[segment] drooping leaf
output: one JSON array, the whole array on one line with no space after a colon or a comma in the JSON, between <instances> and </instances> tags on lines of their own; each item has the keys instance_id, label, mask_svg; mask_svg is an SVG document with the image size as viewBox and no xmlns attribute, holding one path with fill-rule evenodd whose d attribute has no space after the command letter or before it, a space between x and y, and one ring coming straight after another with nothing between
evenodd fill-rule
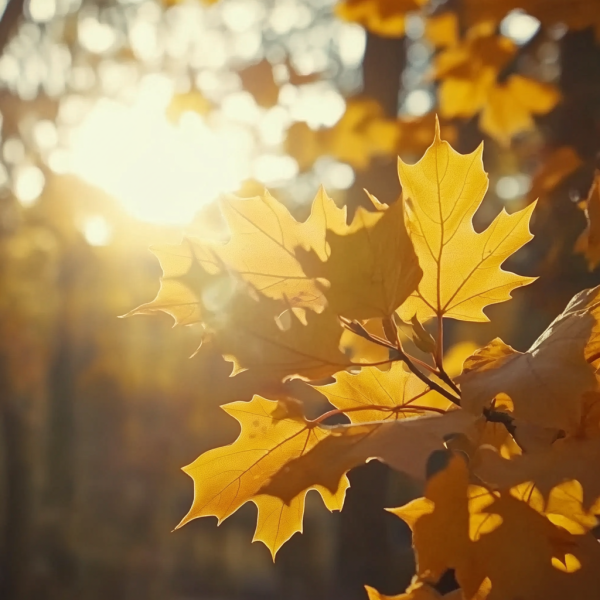
<instances>
[{"instance_id":1,"label":"drooping leaf","mask_svg":"<svg viewBox=\"0 0 600 600\"><path fill-rule=\"evenodd\" d=\"M314 279L326 279L327 283L322 290L329 307L337 314L349 319L358 320L389 317L416 289L422 275L412 243L406 230L402 202L396 202L388 207L371 196L376 212L369 212L360 206L351 224L345 228L327 232L326 239L330 249L329 255L324 262L313 252L299 255L299 259L307 276Z\"/></svg>"},{"instance_id":2,"label":"drooping leaf","mask_svg":"<svg viewBox=\"0 0 600 600\"><path fill-rule=\"evenodd\" d=\"M560 600L568 596L592 600L600 586L600 548L591 534L575 535L551 521L544 511L540 512L528 504L528 498L509 492L493 492L481 486L470 484L467 466L462 458L454 455L444 470L436 474L429 480L424 497L392 511L408 523L413 532L413 543L417 557L417 574L429 581L437 581L447 569L453 569L465 599L486 598L493 600L516 598L527 600L551 599Z\"/></svg>"},{"instance_id":3,"label":"drooping leaf","mask_svg":"<svg viewBox=\"0 0 600 600\"><path fill-rule=\"evenodd\" d=\"M509 216L503 210L483 233L476 233L473 227L472 218L482 201L489 181L481 161L482 146L469 155L462 155L453 150L447 142L441 140L438 129L433 143L419 162L412 166L399 161L399 175L407 208L407 222L417 255L424 274L417 292L408 299L397 313L407 322L415 313L421 322L432 316L447 317L463 320L484 322L488 320L482 309L489 305L510 299L512 290L532 282L533 278L521 276L502 270L501 265L510 256L531 239L528 224L534 204Z\"/></svg>"},{"instance_id":4,"label":"drooping leaf","mask_svg":"<svg viewBox=\"0 0 600 600\"><path fill-rule=\"evenodd\" d=\"M433 412L446 411L452 408L453 404L437 392L430 390L428 386L415 375L405 370L403 364L395 362L389 371L383 372L373 367L365 367L356 374L341 372L335 375L335 383L315 387L323 394L333 406L344 411L353 424L402 419L421 415L429 411Z\"/></svg>"},{"instance_id":5,"label":"drooping leaf","mask_svg":"<svg viewBox=\"0 0 600 600\"><path fill-rule=\"evenodd\" d=\"M345 209L339 209L321 188L314 199L310 216L305 222L297 222L284 205L273 198L268 192L253 198L227 198L222 201L221 208L231 233L230 240L224 244L216 243L197 238L185 238L181 244L154 248L163 270L161 290L151 306L170 313L179 325L200 321L199 312L200 294L195 297L182 288L182 277L186 276L190 286L201 294L202 283L188 276L190 270L196 263L208 274L215 274L226 268L234 271L268 298L283 299L291 305L321 310L325 303L321 290L315 281L306 276L295 254L296 249L312 250L322 261L326 258L328 249L325 237L327 229L335 231L345 227ZM197 280L200 274L194 271Z\"/></svg>"},{"instance_id":6,"label":"drooping leaf","mask_svg":"<svg viewBox=\"0 0 600 600\"><path fill-rule=\"evenodd\" d=\"M238 439L231 445L208 451L183 469L194 481L194 499L191 509L178 526L182 526L194 519L205 516L216 516L220 522L230 516L248 501L252 501L258 508L257 526L253 541L262 541L269 549L274 557L281 546L295 533L302 530L305 497L309 487L303 490L285 503L278 498L261 493L261 487L288 461L303 455L317 443L331 434L327 428L313 425L303 417L299 408L290 403L276 402L255 396L251 402L235 402L222 407L225 411L239 421L241 429ZM319 491L328 510L341 510L348 481L343 475L338 480L336 488L332 491L318 484L309 488Z\"/></svg>"},{"instance_id":7,"label":"drooping leaf","mask_svg":"<svg viewBox=\"0 0 600 600\"><path fill-rule=\"evenodd\" d=\"M203 255L194 254L199 250L184 242L181 246L164 248L160 251L161 262L171 277L163 277L159 293L154 300L133 310L128 314L152 314L161 310L174 317L176 324L203 323L205 330L204 337L208 337L223 356L233 364L232 376L248 368L280 380L296 377L307 379L323 378L351 365L350 359L339 350L343 330L337 316L327 309L318 314L311 311L301 321L289 303L266 297L244 282L234 273L223 271L212 274L204 269ZM208 261L209 266L219 264L214 258Z\"/></svg>"},{"instance_id":8,"label":"drooping leaf","mask_svg":"<svg viewBox=\"0 0 600 600\"><path fill-rule=\"evenodd\" d=\"M584 509L600 515L600 472L594 465L600 464L600 437L590 439L574 439L556 440L549 451L528 453L508 461L489 447L479 448L476 460L476 473L485 481L495 486L509 488L525 482L533 482L544 498L548 498L555 487L568 482L577 482L581 488L581 495L578 499Z\"/></svg>"},{"instance_id":9,"label":"drooping leaf","mask_svg":"<svg viewBox=\"0 0 600 600\"><path fill-rule=\"evenodd\" d=\"M315 485L323 486L332 491L337 489L341 478L347 471L376 457L394 469L420 481L425 479L427 458L434 450L443 450L445 440L450 436L462 433L470 434L476 421L473 416L462 410L452 410L440 416L428 416L384 422L362 423L330 427L330 435L315 444L310 451L284 465L262 488L262 492L289 502L301 492Z\"/></svg>"},{"instance_id":10,"label":"drooping leaf","mask_svg":"<svg viewBox=\"0 0 600 600\"><path fill-rule=\"evenodd\" d=\"M517 352L497 338L466 361L462 375L457 378L462 390L462 407L478 414L497 394L506 393L513 402L515 416L540 426L561 429L568 432L576 430L581 420L584 392L597 388L595 372L600 349L600 287L578 293L565 309L525 353Z\"/></svg>"}]
</instances>

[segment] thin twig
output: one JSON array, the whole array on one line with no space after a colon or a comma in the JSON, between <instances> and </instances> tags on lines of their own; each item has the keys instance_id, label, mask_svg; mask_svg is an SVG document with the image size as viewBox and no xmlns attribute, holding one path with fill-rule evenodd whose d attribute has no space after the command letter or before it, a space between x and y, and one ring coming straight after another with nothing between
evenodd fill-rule
<instances>
[{"instance_id":1,"label":"thin twig","mask_svg":"<svg viewBox=\"0 0 600 600\"><path fill-rule=\"evenodd\" d=\"M439 414L444 414L448 412L440 408L408 404L394 407L379 405L365 405L347 408L348 409L334 409L329 411L310 421L311 424L319 424L331 417L352 412L355 412L369 410L376 410L400 413L403 409L407 409L407 412L423 411L424 412L431 412ZM393 408L397 408L399 410L393 410Z\"/></svg>"},{"instance_id":2,"label":"thin twig","mask_svg":"<svg viewBox=\"0 0 600 600\"><path fill-rule=\"evenodd\" d=\"M411 358L402 350L401 346L397 348L379 338L372 336L360 323L353 321L343 320L344 325L356 334L363 338L389 349L391 354L391 360L401 360L406 364L410 371L414 373L417 377L431 388L439 393L455 404L460 406L460 398L455 396L436 383L431 380L424 374L420 371ZM427 365L430 370L432 368Z\"/></svg>"}]
</instances>

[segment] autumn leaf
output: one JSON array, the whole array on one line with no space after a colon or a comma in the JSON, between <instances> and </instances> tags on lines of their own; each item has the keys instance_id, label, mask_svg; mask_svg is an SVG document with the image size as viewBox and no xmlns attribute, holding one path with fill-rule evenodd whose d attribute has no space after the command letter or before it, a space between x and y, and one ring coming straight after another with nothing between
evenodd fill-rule
<instances>
[{"instance_id":1,"label":"autumn leaf","mask_svg":"<svg viewBox=\"0 0 600 600\"><path fill-rule=\"evenodd\" d=\"M396 151L399 137L399 129L395 120L386 117L380 103L370 99L355 99L349 101L342 117L332 128L313 130L305 123L295 123L289 129L285 148L298 162L301 170L309 169L318 157L328 155L362 170L366 169L374 157L391 155Z\"/></svg>"},{"instance_id":2,"label":"autumn leaf","mask_svg":"<svg viewBox=\"0 0 600 600\"><path fill-rule=\"evenodd\" d=\"M534 279L503 271L501 265L505 260L531 239L528 224L534 205L510 215L503 210L483 233L476 233L471 220L482 201L489 181L482 165L482 146L469 155L460 155L446 142L441 140L438 129L433 143L419 162L413 166L399 161L398 169L407 211L408 226L420 264L424 274L417 290L397 312L403 320L409 321L415 313L421 322L433 316L480 322L489 321L482 309L489 305L511 299L511 290L531 283Z\"/></svg>"},{"instance_id":3,"label":"autumn leaf","mask_svg":"<svg viewBox=\"0 0 600 600\"><path fill-rule=\"evenodd\" d=\"M173 316L178 324L188 324L199 321L199 299L180 280L196 262L208 273L215 274L226 268L233 271L267 297L285 300L289 305L322 310L325 302L321 289L315 281L306 276L295 254L298 248L310 250L323 261L327 256L328 248L325 238L327 229L335 230L345 228L345 209L339 209L321 187L314 200L309 218L303 224L296 221L284 205L276 200L266 191L260 196L249 198L228 197L221 201L221 209L230 230L230 239L225 245L198 238L185 238L181 244L153 248L163 268L161 289L153 304Z\"/></svg>"},{"instance_id":4,"label":"autumn leaf","mask_svg":"<svg viewBox=\"0 0 600 600\"><path fill-rule=\"evenodd\" d=\"M500 456L494 449L487 447L479 448L475 460L475 470L478 476L491 485L505 489L514 487L522 483L533 482L544 498L548 498L556 487L563 485L567 482L576 482L579 488L575 496L580 505L580 510L600 515L600 471L591 465L600 464L600 438L596 437L589 439L570 438L556 441L548 451L527 453L509 460Z\"/></svg>"},{"instance_id":5,"label":"autumn leaf","mask_svg":"<svg viewBox=\"0 0 600 600\"><path fill-rule=\"evenodd\" d=\"M332 492L338 488L340 479L347 471L372 459L376 458L394 469L420 481L425 480L427 459L432 452L444 449L445 440L457 434L471 435L476 418L462 410L452 410L442 415L390 420L383 422L360 423L330 427L330 436L321 440L303 455L288 462L263 486L262 492L289 502L302 491L316 485L324 486Z\"/></svg>"},{"instance_id":6,"label":"autumn leaf","mask_svg":"<svg viewBox=\"0 0 600 600\"><path fill-rule=\"evenodd\" d=\"M528 194L528 198L531 202L538 198L543 198L583 164L582 160L572 146L562 146L552 151L543 161L540 167L534 174L532 181L531 188Z\"/></svg>"},{"instance_id":7,"label":"autumn leaf","mask_svg":"<svg viewBox=\"0 0 600 600\"><path fill-rule=\"evenodd\" d=\"M200 261L193 261L187 270L173 278L163 279L159 293L153 301L137 308L127 315L148 314L161 311L174 316L176 324L202 323L204 327L203 339L210 339L215 348L233 365L232 376L249 369L281 380L292 378L315 379L323 378L351 365L350 361L340 350L340 342L343 329L337 316L327 309L318 314L311 312L302 318L296 314L289 303L268 298L240 280L234 273L226 272L211 274L204 269Z\"/></svg>"},{"instance_id":8,"label":"autumn leaf","mask_svg":"<svg viewBox=\"0 0 600 600\"><path fill-rule=\"evenodd\" d=\"M343 371L335 375L335 383L316 387L328 400L332 405L346 414L352 423L363 423L402 419L422 415L428 412L444 412L455 406L451 402L436 392L429 389L427 385L415 375L407 371L403 364L395 362L389 371L383 372L374 367L364 367L356 375Z\"/></svg>"},{"instance_id":9,"label":"autumn leaf","mask_svg":"<svg viewBox=\"0 0 600 600\"><path fill-rule=\"evenodd\" d=\"M459 37L458 17L455 11L447 11L442 13L428 17L425 24L425 36L429 42L436 48L441 48L458 45Z\"/></svg>"},{"instance_id":10,"label":"autumn leaf","mask_svg":"<svg viewBox=\"0 0 600 600\"><path fill-rule=\"evenodd\" d=\"M425 4L427 0L344 0L336 6L336 14L342 19L360 24L370 31L384 37L400 37L404 34L406 13L413 11L417 11Z\"/></svg>"},{"instance_id":11,"label":"autumn leaf","mask_svg":"<svg viewBox=\"0 0 600 600\"><path fill-rule=\"evenodd\" d=\"M596 171L595 177L587 198L585 212L587 220L587 227L576 243L576 251L584 254L587 260L590 271L595 269L600 263L600 171Z\"/></svg>"},{"instance_id":12,"label":"autumn leaf","mask_svg":"<svg viewBox=\"0 0 600 600\"><path fill-rule=\"evenodd\" d=\"M461 13L469 26L474 23L489 22L499 23L509 12L517 10L523 10L528 14L538 19L546 27L564 23L570 30L580 30L591 26L595 29L596 39L600 39L600 19L597 4L588 0L573 0L566 3L561 0L465 0Z\"/></svg>"},{"instance_id":13,"label":"autumn leaf","mask_svg":"<svg viewBox=\"0 0 600 600\"><path fill-rule=\"evenodd\" d=\"M505 83L492 86L488 91L486 100L479 123L482 130L507 147L512 139L516 134L535 129L534 115L541 115L549 112L556 106L561 96L553 85L539 82L529 78L518 75L511 75Z\"/></svg>"},{"instance_id":14,"label":"autumn leaf","mask_svg":"<svg viewBox=\"0 0 600 600\"><path fill-rule=\"evenodd\" d=\"M286 503L273 496L268 496L260 492L262 486L288 461L305 454L319 441L330 435L330 431L325 427L311 424L301 414L300 408L291 403L277 402L254 396L251 402L236 402L223 406L224 410L240 423L241 431L237 440L231 445L208 451L183 469L194 481L194 499L191 509L178 526L182 526L194 519L205 516L216 516L220 523L247 502L252 501L258 508L257 525L253 541L262 541L269 549L274 557L282 545L295 533L302 530L302 522L307 488ZM341 476L334 492L316 484L310 488L318 490L328 510L341 510L346 490L349 484L345 476Z\"/></svg>"},{"instance_id":15,"label":"autumn leaf","mask_svg":"<svg viewBox=\"0 0 600 600\"><path fill-rule=\"evenodd\" d=\"M294 306L309 307L319 311L323 304L322 293L314 281L306 277L295 253L297 249L311 250L323 261L328 255L328 246L325 238L327 230L336 231L345 228L346 211L337 207L321 187L313 202L309 218L304 223L298 223L283 204L277 201L266 190L263 196L242 200L231 197L222 201L221 207L231 232L231 237L228 243L219 247L211 246L212 252L229 268L235 271L260 291L271 298L285 298Z\"/></svg>"},{"instance_id":16,"label":"autumn leaf","mask_svg":"<svg viewBox=\"0 0 600 600\"><path fill-rule=\"evenodd\" d=\"M328 231L325 237L330 250L326 261L321 260L316 253L300 253L298 257L306 275L316 280L328 280L321 288L331 310L337 314L352 320L389 317L416 289L422 275L412 243L406 230L402 202L396 202L389 207L380 203L376 198L369 196L376 210L372 213L359 206L351 224L343 228Z\"/></svg>"},{"instance_id":17,"label":"autumn leaf","mask_svg":"<svg viewBox=\"0 0 600 600\"><path fill-rule=\"evenodd\" d=\"M471 28L463 41L445 49L435 59L435 77L441 80L439 94L441 115L447 118L463 117L469 118L481 112L479 123L480 128L502 144L507 146L516 134L535 129L535 124L532 115L545 114L554 108L561 97L555 87L520 75L511 75L503 84L498 81L500 72L514 56L517 47L507 38L496 35L494 27L487 21Z\"/></svg>"},{"instance_id":18,"label":"autumn leaf","mask_svg":"<svg viewBox=\"0 0 600 600\"><path fill-rule=\"evenodd\" d=\"M497 394L504 393L510 397L514 405L514 416L542 426L573 432L581 422L583 393L597 387L595 372L600 350L600 287L578 293L565 309L525 353L517 352L498 338L475 353L465 363L462 375L457 378L462 390L462 407L475 413L480 413Z\"/></svg>"},{"instance_id":19,"label":"autumn leaf","mask_svg":"<svg viewBox=\"0 0 600 600\"><path fill-rule=\"evenodd\" d=\"M593 599L600 583L600 547L590 534L575 535L550 521L545 511L537 510L529 504L530 498L516 492L493 492L479 485L471 485L465 460L455 455L444 470L434 475L428 482L424 497L392 511L411 527L417 559L417 574L429 581L437 581L447 569L454 569L455 575L465 598L475 598L484 591L483 597L491 599L519 598L524 600L559 599L570 597Z\"/></svg>"}]
</instances>

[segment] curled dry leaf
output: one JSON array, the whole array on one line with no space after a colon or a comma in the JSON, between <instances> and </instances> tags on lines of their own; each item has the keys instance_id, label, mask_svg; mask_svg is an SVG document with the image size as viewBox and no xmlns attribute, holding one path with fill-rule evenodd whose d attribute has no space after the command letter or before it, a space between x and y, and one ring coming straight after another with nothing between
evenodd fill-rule
<instances>
[{"instance_id":1,"label":"curled dry leaf","mask_svg":"<svg viewBox=\"0 0 600 600\"><path fill-rule=\"evenodd\" d=\"M462 407L477 414L490 404L497 394L506 393L513 402L515 416L540 426L559 429L569 432L577 431L582 417L583 394L597 387L596 374L596 363L600 357L600 287L578 293L569 304L526 353L517 352L498 338L472 355L465 363L462 375L457 378L462 390Z\"/></svg>"},{"instance_id":2,"label":"curled dry leaf","mask_svg":"<svg viewBox=\"0 0 600 600\"><path fill-rule=\"evenodd\" d=\"M437 128L434 141L421 160L413 166L400 161L398 169L407 211L408 227L420 265L424 273L417 291L398 310L399 317L408 322L415 314L421 322L434 316L481 322L489 321L482 309L489 305L511 299L511 290L532 283L534 278L520 276L503 270L501 266L504 261L532 238L528 226L534 204L510 215L502 211L484 232L476 234L471 220L482 201L488 185L488 179L482 164L482 146L469 155L460 155L446 142L441 140Z\"/></svg>"}]
</instances>

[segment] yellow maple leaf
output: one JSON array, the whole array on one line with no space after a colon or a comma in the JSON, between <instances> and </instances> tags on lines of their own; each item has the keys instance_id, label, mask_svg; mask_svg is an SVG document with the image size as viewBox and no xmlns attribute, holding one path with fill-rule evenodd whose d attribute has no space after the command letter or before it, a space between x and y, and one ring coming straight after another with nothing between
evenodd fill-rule
<instances>
[{"instance_id":1,"label":"yellow maple leaf","mask_svg":"<svg viewBox=\"0 0 600 600\"><path fill-rule=\"evenodd\" d=\"M459 39L459 27L457 14L453 11L448 11L428 17L425 24L425 36L430 43L436 48L441 48L458 45Z\"/></svg>"},{"instance_id":2,"label":"yellow maple leaf","mask_svg":"<svg viewBox=\"0 0 600 600\"><path fill-rule=\"evenodd\" d=\"M539 20L543 25L548 26L563 24L573 30L580 30L591 26L595 30L596 38L600 40L600 16L597 3L586 0L572 0L568 2L561 0L464 0L461 13L467 25L491 21L498 24L510 11L522 10Z\"/></svg>"},{"instance_id":3,"label":"yellow maple leaf","mask_svg":"<svg viewBox=\"0 0 600 600\"><path fill-rule=\"evenodd\" d=\"M417 10L426 3L426 0L344 0L335 6L336 14L341 18L345 20L358 23L373 33L386 37L400 37L404 34L406 13Z\"/></svg>"},{"instance_id":4,"label":"yellow maple leaf","mask_svg":"<svg viewBox=\"0 0 600 600\"><path fill-rule=\"evenodd\" d=\"M199 238L185 238L181 244L152 248L163 268L161 289L153 304L173 316L178 324L188 324L199 321L199 300L180 280L196 262L208 273L215 274L226 268L236 272L256 289L272 299L284 299L293 306L322 310L325 303L321 290L315 281L306 276L295 254L298 248L310 250L323 261L327 257L328 247L325 237L327 229L340 230L345 226L345 209L338 208L321 187L314 200L309 218L304 222L297 222L284 205L276 200L265 190L261 196L250 198L227 197L221 201L221 209L230 230L230 239L226 244L212 243Z\"/></svg>"},{"instance_id":5,"label":"yellow maple leaf","mask_svg":"<svg viewBox=\"0 0 600 600\"><path fill-rule=\"evenodd\" d=\"M596 171L595 177L587 198L585 212L587 220L587 227L576 243L576 251L585 255L590 270L594 270L600 263L600 171Z\"/></svg>"},{"instance_id":6,"label":"yellow maple leaf","mask_svg":"<svg viewBox=\"0 0 600 600\"><path fill-rule=\"evenodd\" d=\"M376 210L371 212L359 207L351 224L346 227L328 231L325 237L330 249L326 261L322 260L313 252L298 256L304 271L311 278L328 280L323 289L328 305L335 313L349 319L360 320L389 317L416 289L422 275L412 243L405 228L403 204L397 201L389 207L380 203L376 198L370 196Z\"/></svg>"},{"instance_id":7,"label":"yellow maple leaf","mask_svg":"<svg viewBox=\"0 0 600 600\"><path fill-rule=\"evenodd\" d=\"M487 91L487 95L479 123L480 129L507 147L511 140L516 134L535 129L535 124L532 115L537 114L546 114L554 108L560 99L560 95L555 86L518 75L511 75L505 83L491 86Z\"/></svg>"},{"instance_id":8,"label":"yellow maple leaf","mask_svg":"<svg viewBox=\"0 0 600 600\"><path fill-rule=\"evenodd\" d=\"M583 393L597 387L595 372L600 350L600 287L578 293L565 309L525 353L517 352L498 338L472 355L465 363L462 375L457 378L462 390L462 407L478 414L497 394L504 393L511 398L516 416L542 427L550 427L572 432L578 428L582 415Z\"/></svg>"},{"instance_id":9,"label":"yellow maple leaf","mask_svg":"<svg viewBox=\"0 0 600 600\"><path fill-rule=\"evenodd\" d=\"M328 400L332 405L344 412L353 423L362 423L400 419L418 416L428 412L445 412L454 406L451 402L436 392L429 389L427 385L415 375L407 371L401 363L395 362L389 371L383 372L373 367L366 367L356 374L341 372L335 375L335 383L316 387Z\"/></svg>"},{"instance_id":10,"label":"yellow maple leaf","mask_svg":"<svg viewBox=\"0 0 600 600\"><path fill-rule=\"evenodd\" d=\"M336 490L341 477L350 469L376 458L394 469L420 481L425 479L428 456L435 451L444 449L445 439L460 434L470 435L477 419L464 410L451 410L441 415L433 416L422 416L413 418L334 426L329 429L330 435L318 442L306 453L282 466L261 489L263 493L275 496L288 502L303 490L318 484L332 491Z\"/></svg>"},{"instance_id":11,"label":"yellow maple leaf","mask_svg":"<svg viewBox=\"0 0 600 600\"><path fill-rule=\"evenodd\" d=\"M309 489L317 489L329 511L341 510L346 490L349 484L345 476L340 477L335 492L317 484L302 491L286 503L273 496L268 496L260 492L262 486L287 462L306 453L319 441L331 434L327 428L313 425L302 416L300 410L292 404L267 400L255 395L251 402L235 402L222 407L240 423L241 431L237 440L231 445L208 451L183 469L194 481L194 500L190 510L177 527L182 526L194 519L205 516L216 516L220 522L235 512L248 501L252 501L258 508L257 526L253 541L262 541L269 549L274 557L281 546L295 533L302 530L305 496Z\"/></svg>"},{"instance_id":12,"label":"yellow maple leaf","mask_svg":"<svg viewBox=\"0 0 600 600\"><path fill-rule=\"evenodd\" d=\"M311 311L301 320L287 302L268 298L243 282L234 273L223 271L212 274L205 270L201 260L191 254L182 255L177 253L184 245L159 253L165 271L172 275L163 278L158 295L154 300L135 309L126 315L151 314L161 311L171 315L177 324L203 323L205 329L203 338L210 337L214 345L227 360L233 363L232 376L249 368L278 379L297 377L307 379L320 379L351 365L351 360L340 351L342 327L337 316L327 309L318 314Z\"/></svg>"},{"instance_id":13,"label":"yellow maple leaf","mask_svg":"<svg viewBox=\"0 0 600 600\"><path fill-rule=\"evenodd\" d=\"M508 460L500 456L497 451L489 447L480 447L474 460L476 474L485 481L496 487L511 488L523 483L533 482L544 498L549 498L555 488L569 482L577 482L580 487L575 495L571 490L571 497L575 497L582 507L578 510L600 515L600 474L598 470L589 466L600 464L600 437L589 439L568 438L557 440L547 451L527 453Z\"/></svg>"},{"instance_id":14,"label":"yellow maple leaf","mask_svg":"<svg viewBox=\"0 0 600 600\"><path fill-rule=\"evenodd\" d=\"M413 166L399 161L398 170L407 209L407 222L417 255L424 274L416 293L411 296L397 312L406 322L416 314L420 322L434 316L481 322L489 321L482 309L489 305L510 299L512 290L532 282L534 278L520 276L501 269L502 263L532 238L528 226L533 205L510 215L503 210L483 233L476 233L473 227L472 218L482 201L488 185L488 179L482 164L482 146L469 155L460 155L446 142L441 140L437 129L434 141L421 160Z\"/></svg>"},{"instance_id":15,"label":"yellow maple leaf","mask_svg":"<svg viewBox=\"0 0 600 600\"><path fill-rule=\"evenodd\" d=\"M465 599L481 597L496 600L507 598L520 598L524 600L557 599L574 596L592 600L600 586L600 549L591 534L575 535L556 525L542 512L530 506L528 497L518 493L491 491L482 486L470 484L467 466L462 458L454 455L444 470L434 475L428 482L424 497L391 511L407 522L413 532L413 542L417 556L417 572L419 576L435 583L448 568L453 569Z\"/></svg>"},{"instance_id":16,"label":"yellow maple leaf","mask_svg":"<svg viewBox=\"0 0 600 600\"><path fill-rule=\"evenodd\" d=\"M368 168L373 157L391 155L396 151L400 132L396 121L386 117L380 103L370 99L354 99L349 101L342 117L334 127L314 130L304 123L294 123L287 132L286 149L298 162L302 170L309 169L317 158L324 155L330 155L361 170Z\"/></svg>"},{"instance_id":17,"label":"yellow maple leaf","mask_svg":"<svg viewBox=\"0 0 600 600\"><path fill-rule=\"evenodd\" d=\"M463 41L447 48L435 58L435 77L441 80L439 93L441 114L448 118L462 117L469 118L480 112L479 127L502 144L507 146L516 134L534 129L535 125L532 115L545 114L554 108L561 96L553 85L542 83L520 75L511 75L504 84L498 82L499 74L516 52L516 46L507 38L497 35L492 23L485 22L470 28Z\"/></svg>"}]
</instances>

